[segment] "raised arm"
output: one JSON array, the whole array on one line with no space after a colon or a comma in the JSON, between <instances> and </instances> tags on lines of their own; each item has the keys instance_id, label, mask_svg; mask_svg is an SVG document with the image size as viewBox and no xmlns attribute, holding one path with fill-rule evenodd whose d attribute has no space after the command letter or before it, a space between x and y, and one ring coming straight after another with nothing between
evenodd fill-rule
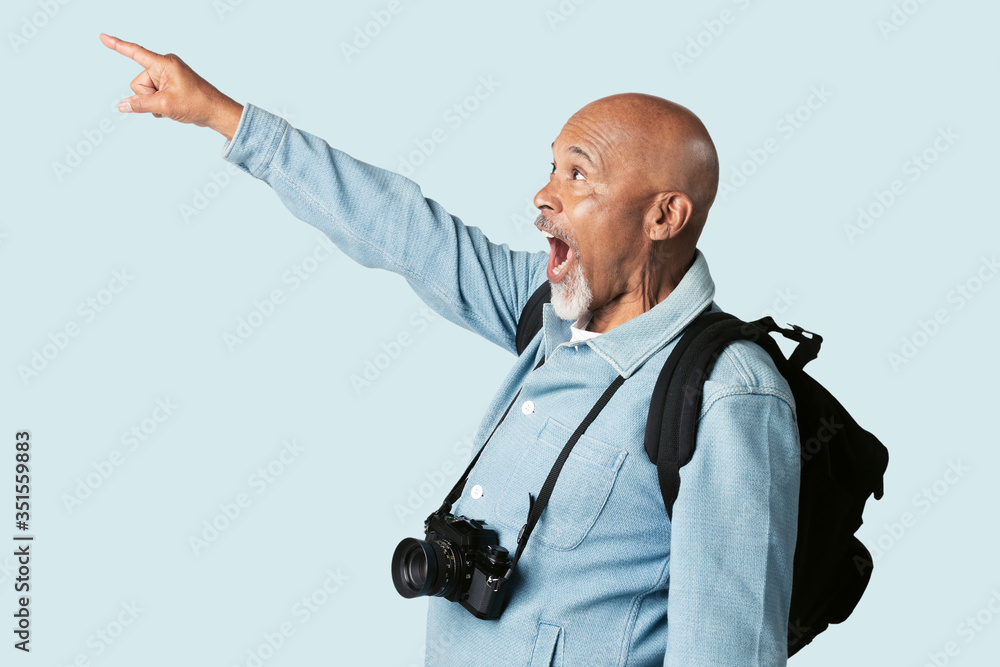
<instances>
[{"instance_id":1,"label":"raised arm","mask_svg":"<svg viewBox=\"0 0 1000 667\"><path fill-rule=\"evenodd\" d=\"M478 227L466 225L435 201L424 197L418 184L405 177L354 158L315 135L292 127L285 119L248 103L233 140L223 147L222 157L270 185L292 214L321 230L354 260L367 267L387 269L403 276L423 301L446 318L515 353L516 323L521 310L535 288L545 280L548 252L511 251L506 244L493 244Z\"/></svg>"},{"instance_id":2,"label":"raised arm","mask_svg":"<svg viewBox=\"0 0 1000 667\"><path fill-rule=\"evenodd\" d=\"M516 354L515 340L517 320L530 295L546 278L548 252L511 251L506 244L493 244L478 227L466 225L433 200L424 197L418 184L400 174L365 163L335 148L321 138L291 126L287 120L249 103L241 106L203 80L175 55L160 56L139 46L102 34L102 42L147 68L131 83L135 95L125 100L134 112L147 112L214 129L227 138L221 156L270 186L290 211L331 238L344 253L366 267L387 269L403 276L422 300L444 317Z\"/></svg>"}]
</instances>

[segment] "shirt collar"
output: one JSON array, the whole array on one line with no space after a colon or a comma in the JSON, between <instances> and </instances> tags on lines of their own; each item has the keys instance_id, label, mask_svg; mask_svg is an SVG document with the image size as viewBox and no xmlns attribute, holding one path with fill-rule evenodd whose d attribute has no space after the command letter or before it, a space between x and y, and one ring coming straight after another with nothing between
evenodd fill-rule
<instances>
[{"instance_id":1,"label":"shirt collar","mask_svg":"<svg viewBox=\"0 0 1000 667\"><path fill-rule=\"evenodd\" d=\"M587 311L574 323L570 325L570 330L571 334L570 343L581 341L598 336L603 334L590 331L586 330L592 317L592 311Z\"/></svg>"},{"instance_id":2,"label":"shirt collar","mask_svg":"<svg viewBox=\"0 0 1000 667\"><path fill-rule=\"evenodd\" d=\"M662 301L648 311L617 326L609 331L583 342L609 363L621 375L628 379L647 359L665 346L705 309L714 299L715 286L703 253L696 248L694 260L675 289ZM572 323L558 318L551 303L545 302L542 311L545 353L547 360L559 345L570 340Z\"/></svg>"}]
</instances>

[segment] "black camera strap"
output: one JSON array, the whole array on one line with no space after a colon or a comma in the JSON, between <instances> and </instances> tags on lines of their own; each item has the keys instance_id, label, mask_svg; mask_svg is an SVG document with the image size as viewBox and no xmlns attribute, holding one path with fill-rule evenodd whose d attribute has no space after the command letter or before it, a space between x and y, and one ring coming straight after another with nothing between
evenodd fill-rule
<instances>
[{"instance_id":1,"label":"black camera strap","mask_svg":"<svg viewBox=\"0 0 1000 667\"><path fill-rule=\"evenodd\" d=\"M626 379L624 376L618 375L581 422L563 448L550 471L536 500L529 492L529 510L526 524L522 528L518 536L518 546L509 568L503 578L505 582L509 579L527 543L529 537L546 506L556 483L559 474L571 451L581 436L607 404Z\"/></svg>"},{"instance_id":2,"label":"black camera strap","mask_svg":"<svg viewBox=\"0 0 1000 667\"><path fill-rule=\"evenodd\" d=\"M518 545L510 566L503 578L504 582L509 579L527 543L529 537L547 504L562 468L578 440L607 404L626 379L619 374L603 393L574 432L561 451L543 484L537 499L529 492L529 506L528 517L517 538ZM453 504L460 496L470 473L488 443L508 414L521 392L523 386L515 395L483 445L469 464L462 476L448 494L439 511L450 512ZM532 370L537 370L545 361L544 355Z\"/></svg>"},{"instance_id":3,"label":"black camera strap","mask_svg":"<svg viewBox=\"0 0 1000 667\"><path fill-rule=\"evenodd\" d=\"M504 420L520 394L523 387L522 386L515 395L505 411L494 427L493 430L470 463L461 477L447 496L439 511L450 512L453 504L457 500L461 494L469 475L489 441L499 426ZM545 361L544 355L532 370L537 370Z\"/></svg>"}]
</instances>

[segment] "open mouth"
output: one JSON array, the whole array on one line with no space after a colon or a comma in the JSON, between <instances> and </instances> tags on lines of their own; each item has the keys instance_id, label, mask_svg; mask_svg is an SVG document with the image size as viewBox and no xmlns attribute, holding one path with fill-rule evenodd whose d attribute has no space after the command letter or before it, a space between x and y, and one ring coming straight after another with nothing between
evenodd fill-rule
<instances>
[{"instance_id":1,"label":"open mouth","mask_svg":"<svg viewBox=\"0 0 1000 667\"><path fill-rule=\"evenodd\" d=\"M550 252L549 263L547 269L547 277L552 282L560 282L567 272L567 268L574 257L573 249L566 242L559 238L544 230L540 230L547 239L550 245Z\"/></svg>"}]
</instances>

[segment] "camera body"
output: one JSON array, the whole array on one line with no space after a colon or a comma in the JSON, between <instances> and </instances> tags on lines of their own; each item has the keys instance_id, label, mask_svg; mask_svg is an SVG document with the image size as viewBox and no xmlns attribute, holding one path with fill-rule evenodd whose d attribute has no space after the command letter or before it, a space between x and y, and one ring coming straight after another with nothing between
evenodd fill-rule
<instances>
[{"instance_id":1,"label":"camera body","mask_svg":"<svg viewBox=\"0 0 1000 667\"><path fill-rule=\"evenodd\" d=\"M453 515L442 508L428 517L424 524L426 539L406 538L399 543L392 557L392 578L397 591L404 597L410 598L425 595L440 596L459 603L479 619L492 620L500 617L506 605L509 590L505 577L511 565L508 550L499 545L497 532L484 521Z\"/></svg>"}]
</instances>

